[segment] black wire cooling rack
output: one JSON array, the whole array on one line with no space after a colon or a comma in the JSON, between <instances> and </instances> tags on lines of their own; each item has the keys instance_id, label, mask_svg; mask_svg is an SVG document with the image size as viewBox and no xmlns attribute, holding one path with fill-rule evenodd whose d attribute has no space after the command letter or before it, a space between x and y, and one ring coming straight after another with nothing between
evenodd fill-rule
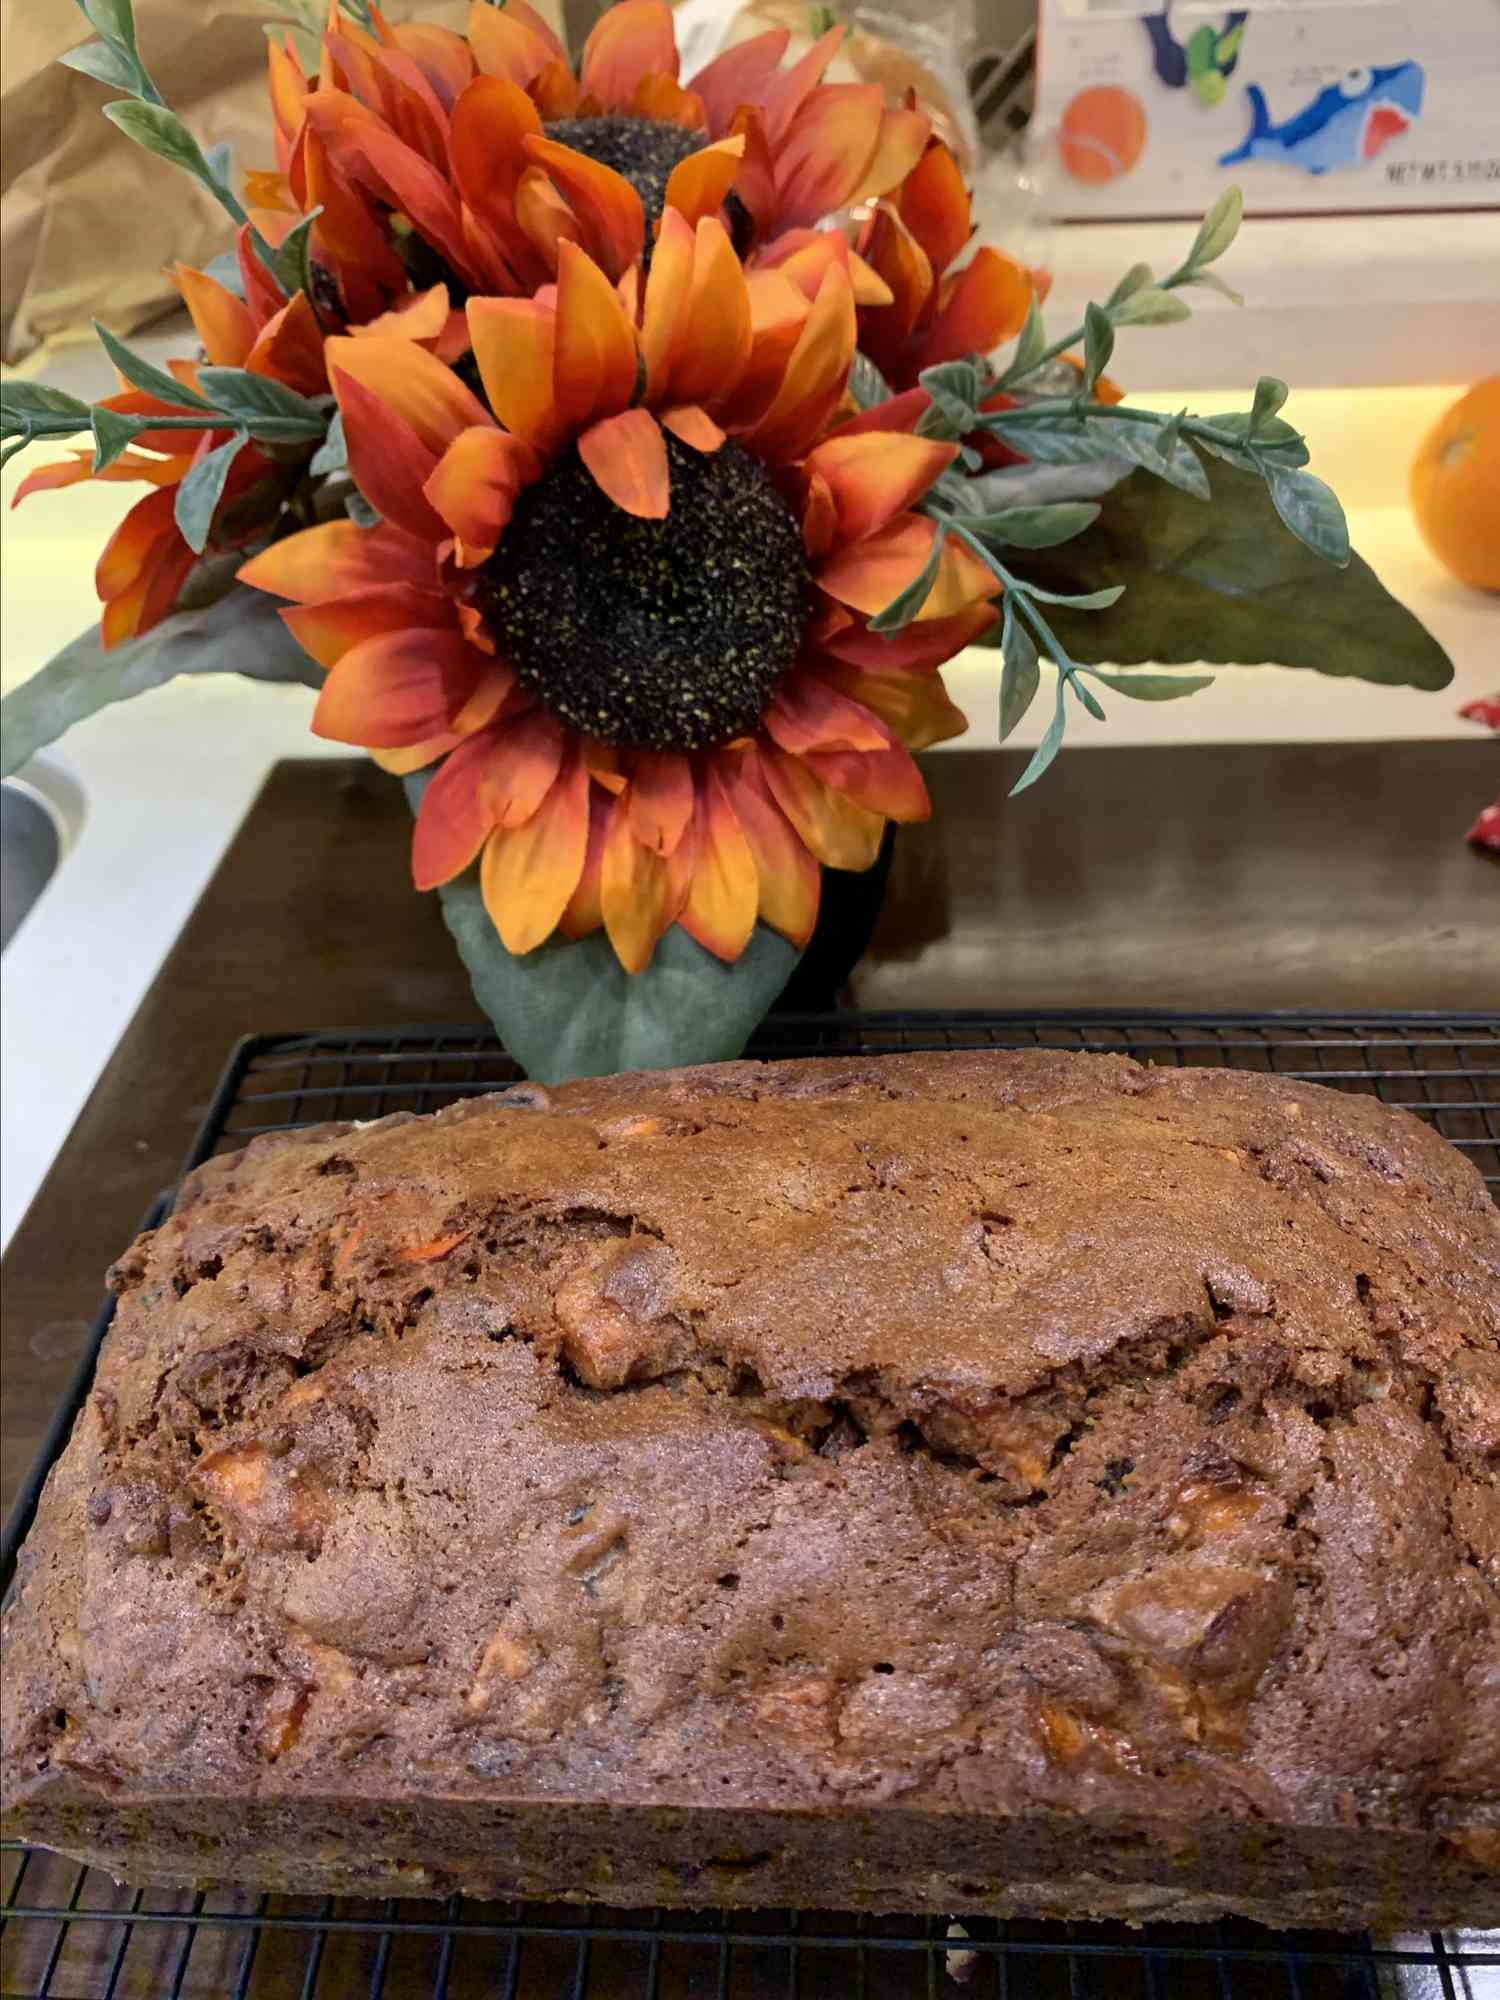
<instances>
[{"instance_id":1,"label":"black wire cooling rack","mask_svg":"<svg viewBox=\"0 0 1500 2000\"><path fill-rule=\"evenodd\" d=\"M1250 1924L1145 1927L747 1912L677 1912L477 1903L387 1902L126 1890L100 1871L8 1842L0 1858L0 1994L62 2000L440 2000L932 2000L1500 2000L1500 1931L1371 1937L1271 1932ZM1248 1068L1374 1095L1424 1116L1469 1157L1500 1196L1500 1013L1202 1015L1095 1013L893 1013L771 1017L749 1051L764 1058L950 1048L1045 1047L1125 1053L1146 1062ZM249 1037L234 1050L185 1166L242 1145L257 1133L319 1122L427 1110L516 1081L518 1067L486 1030L458 1027ZM109 1320L108 1307L6 1528L0 1580L6 1583L46 1472L65 1442Z\"/></svg>"}]
</instances>

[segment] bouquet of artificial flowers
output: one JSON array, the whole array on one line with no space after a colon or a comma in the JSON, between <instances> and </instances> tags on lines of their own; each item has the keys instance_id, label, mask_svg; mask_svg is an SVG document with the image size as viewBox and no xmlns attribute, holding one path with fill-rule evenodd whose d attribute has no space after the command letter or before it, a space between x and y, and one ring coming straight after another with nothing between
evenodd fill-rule
<instances>
[{"instance_id":1,"label":"bouquet of artificial flowers","mask_svg":"<svg viewBox=\"0 0 1500 2000\"><path fill-rule=\"evenodd\" d=\"M211 188L236 224L234 249L211 270L174 269L202 351L161 370L100 329L123 388L96 406L21 380L4 384L5 449L87 431L90 445L24 479L20 496L97 477L146 485L98 561L101 623L7 700L10 768L81 715L180 672L235 670L317 683L316 732L366 749L413 790L415 883L438 890L479 992L514 1051L541 1076L733 1053L786 981L817 920L822 870L868 868L888 823L924 818L928 797L913 754L964 729L939 671L964 646L995 645L1003 733L1012 730L1055 665L1054 716L1018 790L1056 755L1072 700L1102 715L1100 691L1167 700L1210 685L1176 666L1266 660L1435 688L1450 676L1441 651L1350 553L1342 515L1265 376L1241 411L1204 418L1134 410L1105 374L1118 329L1184 317L1239 224L1233 194L1207 215L1179 268L1159 278L1140 264L1059 339L1043 328L1046 278L973 237L968 189L919 104L836 78L837 25L789 62L784 29L732 46L684 83L665 0L622 0L601 17L577 65L526 0L474 1L465 36L345 0L269 39L276 164L235 188L159 97L126 0L80 0L98 36L65 60L123 93L105 111L129 136Z\"/></svg>"}]
</instances>

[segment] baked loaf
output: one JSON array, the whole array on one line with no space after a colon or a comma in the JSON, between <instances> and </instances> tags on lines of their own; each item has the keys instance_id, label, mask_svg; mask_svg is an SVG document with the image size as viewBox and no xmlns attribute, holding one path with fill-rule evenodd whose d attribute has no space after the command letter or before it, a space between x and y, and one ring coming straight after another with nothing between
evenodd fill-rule
<instances>
[{"instance_id":1,"label":"baked loaf","mask_svg":"<svg viewBox=\"0 0 1500 2000\"><path fill-rule=\"evenodd\" d=\"M305 1891L1179 1918L1234 1912L1284 1925L1500 1923L1500 1218L1472 1167L1416 1120L1367 1100L1259 1076L1039 1052L732 1065L490 1095L436 1115L263 1138L192 1175L173 1216L114 1271L119 1307L86 1411L46 1490L4 1633L4 1827L144 1883L232 1881Z\"/></svg>"}]
</instances>

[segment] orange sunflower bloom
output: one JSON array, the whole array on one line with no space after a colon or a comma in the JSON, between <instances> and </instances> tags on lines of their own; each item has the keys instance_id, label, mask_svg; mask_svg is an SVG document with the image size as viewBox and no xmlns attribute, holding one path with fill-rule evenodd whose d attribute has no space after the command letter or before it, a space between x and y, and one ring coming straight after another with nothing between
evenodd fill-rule
<instances>
[{"instance_id":1,"label":"orange sunflower bloom","mask_svg":"<svg viewBox=\"0 0 1500 2000\"><path fill-rule=\"evenodd\" d=\"M576 75L557 36L523 0L498 7L473 0L466 38L429 24L389 25L374 7L368 33L340 14L335 0L317 78L304 77L289 43L271 48L271 81L281 172L254 177L259 198L291 209L322 205L315 252L360 317L374 308L353 294L392 277L397 253L421 283L439 277L485 295L530 295L556 275L561 243L579 243L612 279L640 260L668 206L691 222L723 212L743 253L896 186L922 155L931 120L910 106L889 107L880 86L824 82L844 32L833 28L794 64L782 66L790 35L778 28L730 49L682 85L671 9L664 0L621 0L594 26ZM869 296L884 298L885 288L867 275Z\"/></svg>"},{"instance_id":2,"label":"orange sunflower bloom","mask_svg":"<svg viewBox=\"0 0 1500 2000\"><path fill-rule=\"evenodd\" d=\"M689 223L668 209L643 291L632 272L618 287L573 243L564 242L552 299L471 299L467 315L482 398L436 358L399 337L330 341L329 362L357 483L384 519L368 532L342 522L285 539L246 565L243 580L295 601L285 620L327 672L313 727L407 771L444 758L427 786L413 837L416 884L436 888L478 860L484 901L503 943L514 953L604 927L622 964L639 971L674 921L726 962L743 951L758 917L800 945L817 917L820 864L858 870L874 860L885 821L925 818L928 796L911 753L964 727L935 669L992 622L996 580L986 566L949 540L918 620L887 640L867 622L924 570L937 529L912 507L956 455L951 444L836 421L854 352L855 308L847 271L832 266L812 302L778 272L746 273L718 219Z\"/></svg>"},{"instance_id":3,"label":"orange sunflower bloom","mask_svg":"<svg viewBox=\"0 0 1500 2000\"><path fill-rule=\"evenodd\" d=\"M96 588L102 604L101 637L106 648L150 630L171 612L197 556L175 524L176 488L195 463L230 437L229 429L182 427L141 431L130 448L96 474L90 449L38 468L19 484L12 505L38 491L55 490L93 479L147 483L154 489L132 507L107 543L96 568ZM329 392L322 326L305 292L288 297L256 257L246 227L236 237L243 298L203 271L178 264L171 277L191 316L206 363L259 373L311 397ZM304 460L273 457L251 444L235 456L216 513L209 547L220 550L241 547L268 531L305 468ZM441 283L352 332L362 335L400 333L450 357L466 350L468 338L462 315L451 312ZM192 417L194 409L127 387L101 406L130 417ZM169 372L188 390L197 389L199 362L180 359L169 362ZM263 216L263 232L278 243L295 218Z\"/></svg>"},{"instance_id":4,"label":"orange sunflower bloom","mask_svg":"<svg viewBox=\"0 0 1500 2000\"><path fill-rule=\"evenodd\" d=\"M934 137L899 186L878 204L858 235L857 248L891 292L890 301L860 307L859 345L897 390L912 387L925 368L973 355L985 356L1021 332L1034 299L1044 299L1050 280L994 248L984 245L962 262L974 232L971 197L955 157L946 145Z\"/></svg>"}]
</instances>

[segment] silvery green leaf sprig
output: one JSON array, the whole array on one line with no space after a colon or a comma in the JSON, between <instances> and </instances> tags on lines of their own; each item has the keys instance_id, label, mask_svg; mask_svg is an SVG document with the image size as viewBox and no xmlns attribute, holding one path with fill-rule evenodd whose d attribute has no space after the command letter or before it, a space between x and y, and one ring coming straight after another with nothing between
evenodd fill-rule
<instances>
[{"instance_id":1,"label":"silvery green leaf sprig","mask_svg":"<svg viewBox=\"0 0 1500 2000\"><path fill-rule=\"evenodd\" d=\"M1281 522L1300 542L1337 567L1351 560L1347 524L1333 491L1305 469L1309 454L1303 437L1278 414L1289 392L1276 377L1261 377L1248 410L1204 418L1182 411L1168 415L1103 400L1096 394L1120 326L1159 324L1189 316L1178 289L1211 280L1205 268L1230 246L1242 216L1241 194L1231 188L1206 216L1182 265L1158 282L1144 263L1132 267L1103 304L1088 305L1083 324L1049 343L1039 309L1033 305L1008 366L994 374L974 360L953 361L924 371L919 380L931 399L918 433L959 443L966 472L979 463L973 440L986 433L1021 453L1030 466L1079 467L1105 476L1080 483L1102 493L1137 466L1207 505L1213 496L1200 451L1263 479ZM1106 714L1089 681L1134 699L1179 699L1212 685L1213 675L1110 672L1075 661L1048 616L1048 606L1075 612L1103 612L1119 602L1124 585L1058 593L1027 579L1010 551L1047 550L1086 532L1101 516L1098 501L1074 497L1009 507L992 505L1007 475L968 477L955 465L937 482L920 506L938 524L930 558L919 576L869 622L874 630L893 633L916 619L935 584L948 537L960 542L992 572L1002 587L1000 733L1002 742L1020 722L1038 691L1042 655L1057 666L1055 713L1013 791L1023 791L1047 770L1063 741L1069 695L1098 720ZM852 383L859 400L877 400L879 377L869 371ZM1082 367L1058 364L1082 342ZM999 391L1016 406L984 409Z\"/></svg>"}]
</instances>

